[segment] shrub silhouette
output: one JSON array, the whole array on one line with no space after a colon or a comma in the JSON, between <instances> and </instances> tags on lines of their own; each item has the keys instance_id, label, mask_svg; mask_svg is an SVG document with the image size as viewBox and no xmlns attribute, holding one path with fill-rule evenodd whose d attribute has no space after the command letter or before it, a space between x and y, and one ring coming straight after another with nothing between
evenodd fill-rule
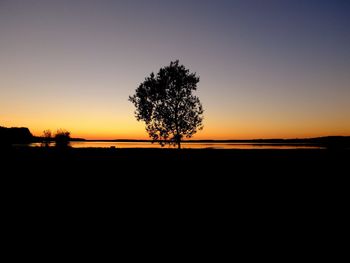
<instances>
[{"instance_id":1,"label":"shrub silhouette","mask_svg":"<svg viewBox=\"0 0 350 263\"><path fill-rule=\"evenodd\" d=\"M55 146L58 148L65 148L69 147L70 141L70 132L67 131L63 129L58 129L55 136Z\"/></svg>"},{"instance_id":2,"label":"shrub silhouette","mask_svg":"<svg viewBox=\"0 0 350 263\"><path fill-rule=\"evenodd\" d=\"M45 130L43 131L42 142L42 146L45 147L49 147L49 145L52 139L52 134L51 130Z\"/></svg>"},{"instance_id":3,"label":"shrub silhouette","mask_svg":"<svg viewBox=\"0 0 350 263\"><path fill-rule=\"evenodd\" d=\"M179 61L177 59L168 66L161 68L157 74L152 73L146 78L144 82L139 85L134 95L128 98L136 106L135 116L138 121L144 121L146 125L146 130L153 141L157 141L163 146L167 143L173 145L177 145L180 150L183 137L191 138L197 131L197 129L202 129L203 111L199 98L192 94L197 88L197 84L199 80L195 73L191 73L183 65L179 65Z\"/></svg>"}]
</instances>

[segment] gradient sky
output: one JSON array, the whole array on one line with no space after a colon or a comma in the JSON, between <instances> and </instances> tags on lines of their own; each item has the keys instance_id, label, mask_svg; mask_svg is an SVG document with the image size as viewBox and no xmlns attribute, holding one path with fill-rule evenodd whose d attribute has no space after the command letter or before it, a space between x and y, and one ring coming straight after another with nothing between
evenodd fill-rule
<instances>
[{"instance_id":1,"label":"gradient sky","mask_svg":"<svg viewBox=\"0 0 350 263\"><path fill-rule=\"evenodd\" d=\"M128 100L145 77L176 59L200 76L198 94L205 109L204 130L198 133L193 139L289 138L334 135L350 135L350 1L294 0L289 1L249 0L236 1L230 0L195 1L191 0L128 0L123 1L101 0L0 0L0 126L26 126L36 135L40 135L44 129L64 128L71 131L73 137L110 139L117 138L148 138L143 123L137 122L134 116L134 107Z\"/></svg>"}]
</instances>

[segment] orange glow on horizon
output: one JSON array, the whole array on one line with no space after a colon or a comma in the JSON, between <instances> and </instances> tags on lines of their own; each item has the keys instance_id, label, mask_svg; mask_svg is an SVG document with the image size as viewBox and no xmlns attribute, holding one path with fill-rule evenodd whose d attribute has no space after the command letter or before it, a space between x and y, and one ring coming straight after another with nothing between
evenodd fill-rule
<instances>
[{"instance_id":1,"label":"orange glow on horizon","mask_svg":"<svg viewBox=\"0 0 350 263\"><path fill-rule=\"evenodd\" d=\"M331 132L315 132L311 133L307 132L291 133L285 132L287 133L263 133L259 132L253 133L207 133L203 131L196 134L188 140L231 140L239 139L237 140L256 139L283 139L304 138L308 138L328 136L350 136L350 132L346 133L336 132L337 131ZM141 133L135 132L103 132L97 133L75 132L77 131L66 129L71 132L71 136L74 138L83 138L89 140L104 140L125 139L150 140L146 132ZM42 136L42 131L38 131L30 129L34 136ZM53 130L52 129L53 133L57 130Z\"/></svg>"},{"instance_id":2,"label":"orange glow on horizon","mask_svg":"<svg viewBox=\"0 0 350 263\"><path fill-rule=\"evenodd\" d=\"M328 136L350 136L350 125L347 114L340 114L335 117L323 114L317 117L299 116L286 112L276 114L272 111L269 115L263 116L259 116L259 112L251 111L243 114L221 115L209 109L204 115L204 129L196 133L191 139L196 140L255 139L288 138L304 138ZM68 130L73 138L83 138L93 140L136 139L150 139L146 133L144 123L136 121L133 115L133 108L127 101L124 106L114 111L97 107L80 110L73 112L68 109L54 109L49 113L40 109L34 111L33 109L17 107L15 111L10 114L5 111L3 114L0 125L7 127L28 127L34 136L41 136L44 130L50 129L54 133L60 128ZM80 109L76 104L74 109Z\"/></svg>"}]
</instances>

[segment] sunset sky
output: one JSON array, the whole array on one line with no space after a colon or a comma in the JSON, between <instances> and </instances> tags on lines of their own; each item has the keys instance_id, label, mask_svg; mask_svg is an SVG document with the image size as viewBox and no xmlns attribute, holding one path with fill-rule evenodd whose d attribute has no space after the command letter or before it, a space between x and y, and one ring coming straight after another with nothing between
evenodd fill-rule
<instances>
[{"instance_id":1,"label":"sunset sky","mask_svg":"<svg viewBox=\"0 0 350 263\"><path fill-rule=\"evenodd\" d=\"M350 135L350 1L332 0L327 1L317 0L255 0L211 0L137 0L0 0L0 126L13 127L28 127L34 135L41 135L43 130L63 128L71 131L73 137L83 137L89 139L148 138L143 123L135 121L133 104L128 101L128 96L134 94L136 88L149 74L177 59L186 67L200 76L197 94L204 107L204 130L195 135L194 139L294 138L334 135Z\"/></svg>"}]
</instances>

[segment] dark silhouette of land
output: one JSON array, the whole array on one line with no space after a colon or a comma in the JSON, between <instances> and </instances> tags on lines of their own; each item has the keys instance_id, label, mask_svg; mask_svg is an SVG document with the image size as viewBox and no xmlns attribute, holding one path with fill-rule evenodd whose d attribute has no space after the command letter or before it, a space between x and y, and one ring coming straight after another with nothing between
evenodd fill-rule
<instances>
[{"instance_id":1,"label":"dark silhouette of land","mask_svg":"<svg viewBox=\"0 0 350 263\"><path fill-rule=\"evenodd\" d=\"M245 174L264 175L268 174L280 176L291 173L297 176L301 174L307 174L308 178L312 176L319 176L326 173L330 176L344 174L347 169L350 158L350 137L339 136L305 139L243 140L199 140L190 142L224 142L288 144L303 144L325 146L321 149L306 149L274 150L262 149L257 150L209 149L150 149L93 148L49 147L29 147L17 146L17 143L26 143L40 139L33 137L28 128L1 128L1 142L0 152L3 170L13 173L26 174L33 172L37 174L47 174L47 171L53 170L65 176L69 174L76 176L85 174L119 176L135 172L139 174L166 175L174 173L180 176L190 175L192 179L209 175L214 176L241 176ZM116 142L121 141L138 142L147 140L112 140Z\"/></svg>"},{"instance_id":2,"label":"dark silhouette of land","mask_svg":"<svg viewBox=\"0 0 350 263\"><path fill-rule=\"evenodd\" d=\"M17 211L20 204L26 204L31 209L36 204L45 204L39 208L46 212L46 207L63 207L69 211L78 211L83 204L88 212L92 206L117 214L117 218L126 215L132 215L132 220L143 220L141 215L134 215L141 205L145 211L153 204L162 212L164 207L171 209L175 204L192 213L200 209L206 218L216 217L219 222L218 227L224 219L240 220L237 227L245 226L249 229L258 224L265 226L265 220L272 224L286 218L292 221L288 228L298 222L302 221L316 209L323 212L326 207L344 211L347 189L348 170L350 158L350 150L343 147L334 147L318 149L268 150L183 149L143 149L28 147L14 146L0 149L1 177L8 199L15 200L16 204L11 206ZM94 216L101 216L98 211ZM234 215L229 218L225 214Z\"/></svg>"},{"instance_id":3,"label":"dark silhouette of land","mask_svg":"<svg viewBox=\"0 0 350 263\"><path fill-rule=\"evenodd\" d=\"M32 142L33 139L33 135L31 133L28 128L22 127L16 127L8 128L0 126L0 145L8 145L6 146L16 143L28 143Z\"/></svg>"},{"instance_id":4,"label":"dark silhouette of land","mask_svg":"<svg viewBox=\"0 0 350 263\"><path fill-rule=\"evenodd\" d=\"M302 145L317 146L329 148L336 148L345 149L350 147L350 136L327 136L323 137L307 138L283 139L251 139L239 140L235 139L221 140L186 140L183 142L194 143L233 143L252 144L277 145ZM16 127L8 128L0 126L0 147L5 145L10 146L14 144L27 144L35 142L41 142L46 141L44 137L37 136L33 136L29 129L25 127ZM128 139L98 140L89 140L82 138L72 138L68 137L69 141L78 141L101 142L158 142L151 140ZM54 138L51 139L54 141Z\"/></svg>"},{"instance_id":5,"label":"dark silhouette of land","mask_svg":"<svg viewBox=\"0 0 350 263\"><path fill-rule=\"evenodd\" d=\"M16 164L21 163L20 169L26 170L32 167L40 167L47 166L55 169L55 171L68 169L69 173L79 172L78 174L95 171L97 175L103 173L120 175L122 171L129 172L137 171L142 173L165 174L176 172L180 175L191 171L193 174L207 172L230 174L234 174L255 172L260 173L283 174L292 172L296 174L307 172L311 174L319 172L337 172L346 171L350 158L350 150L338 147L321 149L263 150L203 149L183 149L179 151L175 149L150 149L86 148L74 148L58 149L54 147L13 147L3 151L2 159L8 164L12 163Z\"/></svg>"}]
</instances>

